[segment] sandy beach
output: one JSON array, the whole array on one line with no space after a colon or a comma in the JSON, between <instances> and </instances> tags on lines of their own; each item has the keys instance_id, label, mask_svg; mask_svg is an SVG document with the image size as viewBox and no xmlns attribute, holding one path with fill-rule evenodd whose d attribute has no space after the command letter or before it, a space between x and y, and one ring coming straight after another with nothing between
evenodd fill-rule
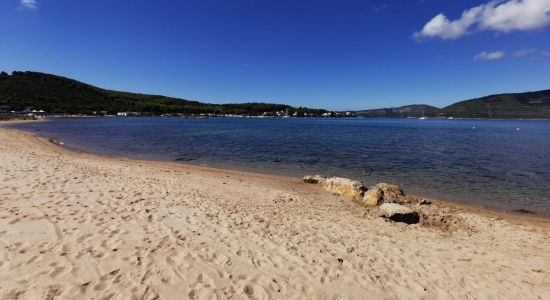
<instances>
[{"instance_id":1,"label":"sandy beach","mask_svg":"<svg viewBox=\"0 0 550 300\"><path fill-rule=\"evenodd\" d=\"M0 299L374 299L550 299L550 222L544 219L506 214L446 203L433 203L434 207L454 217L452 226L396 223L379 217L376 208L368 208L346 198L332 194L317 186L305 184L299 179L177 164L104 157L68 151L28 133L0 128Z\"/></svg>"}]
</instances>

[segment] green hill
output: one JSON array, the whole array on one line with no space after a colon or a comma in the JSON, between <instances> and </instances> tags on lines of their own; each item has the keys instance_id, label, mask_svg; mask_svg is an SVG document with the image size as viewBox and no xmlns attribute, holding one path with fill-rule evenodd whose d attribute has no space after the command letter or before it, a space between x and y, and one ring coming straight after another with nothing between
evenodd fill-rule
<instances>
[{"instance_id":1,"label":"green hill","mask_svg":"<svg viewBox=\"0 0 550 300\"><path fill-rule=\"evenodd\" d=\"M433 106L422 104L413 104L415 105L410 105L398 107L388 108L375 109L355 111L356 116L364 117L389 118L399 117L398 118L410 117L433 116L437 114L441 110L438 108Z\"/></svg>"},{"instance_id":2,"label":"green hill","mask_svg":"<svg viewBox=\"0 0 550 300\"><path fill-rule=\"evenodd\" d=\"M10 75L2 71L0 75L0 110L13 110L20 111L28 109L44 110L51 113L91 114L95 112L105 111L110 114L125 111L150 113L156 115L169 113L196 114L202 113L256 115L266 112L273 114L278 111L288 111L291 115L296 111L298 116L309 115L319 115L327 111L318 109L300 108L295 108L288 105L263 103L223 104L210 104L162 96L115 91L103 89L71 79L54 75L36 72L14 72Z\"/></svg>"},{"instance_id":3,"label":"green hill","mask_svg":"<svg viewBox=\"0 0 550 300\"><path fill-rule=\"evenodd\" d=\"M524 118L529 119L533 119L537 118L544 119L550 118L550 90L543 90L534 92L502 94L494 95L458 102L442 109L438 115L446 117L475 118L511 118L519 119Z\"/></svg>"},{"instance_id":4,"label":"green hill","mask_svg":"<svg viewBox=\"0 0 550 300\"><path fill-rule=\"evenodd\" d=\"M328 111L324 110L298 107L281 104L259 103L225 104L211 104L162 96L115 91L103 89L68 78L37 72L14 72L10 75L4 72L0 72L0 111L44 110L50 113L91 114L95 112L106 112L110 114L126 111L146 113L155 115L166 114L222 114L261 115L267 112L270 116L282 111L299 116L319 116ZM533 92L502 94L489 96L458 102L439 110L437 108L425 105L412 105L397 108L357 111L355 115L367 117L394 117L419 116L423 112L428 116L435 116L465 118L550 118L550 90Z\"/></svg>"}]
</instances>

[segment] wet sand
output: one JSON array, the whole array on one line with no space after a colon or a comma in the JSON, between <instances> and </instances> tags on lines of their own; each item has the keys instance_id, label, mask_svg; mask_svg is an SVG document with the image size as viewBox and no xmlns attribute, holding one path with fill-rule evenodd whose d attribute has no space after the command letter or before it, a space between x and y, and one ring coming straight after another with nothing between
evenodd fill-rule
<instances>
[{"instance_id":1,"label":"wet sand","mask_svg":"<svg viewBox=\"0 0 550 300\"><path fill-rule=\"evenodd\" d=\"M437 201L433 208L452 214L459 222L454 226L409 225L387 221L379 217L376 208L366 208L348 199L331 194L317 186L304 184L299 179L178 164L104 157L69 151L28 133L0 128L0 299L132 299L208 299L212 298L261 299L315 299L416 298L429 299L454 298L507 298L542 299L550 297L550 227L547 219L496 212L468 206Z\"/></svg>"}]
</instances>

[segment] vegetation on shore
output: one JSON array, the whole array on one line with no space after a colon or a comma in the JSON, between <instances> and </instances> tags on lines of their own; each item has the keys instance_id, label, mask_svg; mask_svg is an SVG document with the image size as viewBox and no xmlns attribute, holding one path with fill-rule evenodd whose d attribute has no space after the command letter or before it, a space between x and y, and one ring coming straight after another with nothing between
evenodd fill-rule
<instances>
[{"instance_id":1,"label":"vegetation on shore","mask_svg":"<svg viewBox=\"0 0 550 300\"><path fill-rule=\"evenodd\" d=\"M114 114L125 111L146 113L154 115L169 114L222 114L261 115L265 113L271 115L282 112L298 116L318 116L327 112L326 110L305 108L301 107L296 108L288 105L263 103L221 104L211 104L162 96L115 91L103 89L71 79L54 75L36 72L16 72L11 75L4 72L0 73L0 109L8 110L21 111L32 109L43 110L49 113L95 114Z\"/></svg>"}]
</instances>

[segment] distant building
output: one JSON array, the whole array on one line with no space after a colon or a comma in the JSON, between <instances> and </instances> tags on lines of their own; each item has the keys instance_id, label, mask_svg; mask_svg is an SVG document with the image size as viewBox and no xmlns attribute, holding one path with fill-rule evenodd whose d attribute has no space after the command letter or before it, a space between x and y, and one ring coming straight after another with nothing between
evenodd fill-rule
<instances>
[{"instance_id":1,"label":"distant building","mask_svg":"<svg viewBox=\"0 0 550 300\"><path fill-rule=\"evenodd\" d=\"M141 116L141 113L139 112L119 112L118 111L117 116L122 117Z\"/></svg>"}]
</instances>

